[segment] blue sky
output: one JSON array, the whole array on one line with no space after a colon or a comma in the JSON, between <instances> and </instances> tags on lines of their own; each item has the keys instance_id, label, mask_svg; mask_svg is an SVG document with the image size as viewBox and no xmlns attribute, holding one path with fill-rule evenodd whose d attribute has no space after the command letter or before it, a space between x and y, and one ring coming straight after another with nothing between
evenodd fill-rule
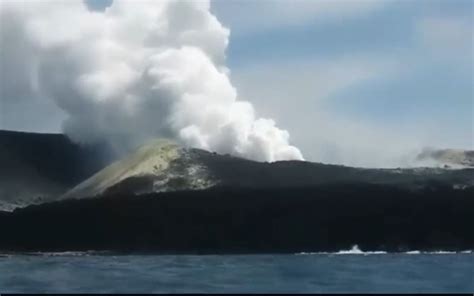
<instances>
[{"instance_id":1,"label":"blue sky","mask_svg":"<svg viewBox=\"0 0 474 296\"><path fill-rule=\"evenodd\" d=\"M311 147L334 147L342 153L354 151L359 155L345 162L357 165L373 154L375 160L385 152L395 147L435 146L473 149L473 2L461 0L363 1L338 0L334 1L303 0L291 1L236 1L214 0L212 9L222 23L232 29L228 54L228 63L233 79L244 98L254 102L260 114L275 117L282 127L290 131L294 142L301 147L306 157L317 158L329 153ZM340 156L327 157L322 159L337 163ZM308 130L315 131L313 136L308 135ZM382 147L369 149L369 145Z\"/></svg>"}]
</instances>

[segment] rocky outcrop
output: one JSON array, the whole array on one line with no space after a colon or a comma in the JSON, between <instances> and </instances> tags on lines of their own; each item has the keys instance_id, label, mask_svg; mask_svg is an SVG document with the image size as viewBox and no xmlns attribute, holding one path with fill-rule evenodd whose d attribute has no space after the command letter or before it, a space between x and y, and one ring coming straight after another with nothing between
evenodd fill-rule
<instances>
[{"instance_id":1,"label":"rocky outcrop","mask_svg":"<svg viewBox=\"0 0 474 296\"><path fill-rule=\"evenodd\" d=\"M116 193L120 192L134 194L141 194L145 193L184 190L196 190L208 188L218 183L216 178L212 177L209 171L199 159L195 158L193 153L188 149L179 146L170 140L160 139L151 142L141 147L136 151L123 159L117 161L108 166L73 188L61 197L63 199L92 197L112 192Z\"/></svg>"}]
</instances>

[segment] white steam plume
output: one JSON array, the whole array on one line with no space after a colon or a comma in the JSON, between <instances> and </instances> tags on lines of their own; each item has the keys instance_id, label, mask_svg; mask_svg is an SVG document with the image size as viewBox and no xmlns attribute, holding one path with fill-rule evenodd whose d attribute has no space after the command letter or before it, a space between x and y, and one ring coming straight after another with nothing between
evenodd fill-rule
<instances>
[{"instance_id":1,"label":"white steam plume","mask_svg":"<svg viewBox=\"0 0 474 296\"><path fill-rule=\"evenodd\" d=\"M159 136L172 137L190 146L265 161L303 159L299 150L289 144L289 132L276 128L274 120L257 118L253 106L248 102L237 100L237 93L230 81L225 63L225 52L228 42L229 31L210 12L210 3L206 1L151 1L116 0L103 12L91 11L82 0L54 1L31 1L0 0L1 84L0 105L3 100L14 100L15 95L20 93L53 100L68 116L63 125L64 131L75 141L89 143L104 140L135 146L151 138Z\"/></svg>"}]
</instances>

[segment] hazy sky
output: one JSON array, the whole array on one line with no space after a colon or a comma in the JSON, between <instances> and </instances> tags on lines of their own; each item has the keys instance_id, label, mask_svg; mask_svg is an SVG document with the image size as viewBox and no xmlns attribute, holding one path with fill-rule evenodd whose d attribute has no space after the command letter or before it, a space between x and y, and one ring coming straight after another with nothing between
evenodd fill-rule
<instances>
[{"instance_id":1,"label":"hazy sky","mask_svg":"<svg viewBox=\"0 0 474 296\"><path fill-rule=\"evenodd\" d=\"M292 144L298 146L308 160L368 166L399 163L406 153L427 146L473 149L474 144L473 103L473 0L400 0L396 1L302 0L213 0L211 9L220 21L231 30L230 41L227 53L227 64L231 72L231 78L241 97L253 103L260 115L275 118L279 126L290 131ZM13 113L1 113L0 128L46 131L59 131L62 115L44 102L40 101L33 104L28 101L28 108L44 116L27 121ZM109 1L98 0L90 5L98 9Z\"/></svg>"}]
</instances>

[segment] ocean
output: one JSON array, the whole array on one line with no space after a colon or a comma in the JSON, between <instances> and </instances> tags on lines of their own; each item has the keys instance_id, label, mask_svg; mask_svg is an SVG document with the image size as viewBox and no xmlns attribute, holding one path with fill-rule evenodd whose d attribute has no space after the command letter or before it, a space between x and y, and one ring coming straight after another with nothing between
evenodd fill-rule
<instances>
[{"instance_id":1,"label":"ocean","mask_svg":"<svg viewBox=\"0 0 474 296\"><path fill-rule=\"evenodd\" d=\"M86 292L107 293L213 292L271 292L278 293L289 292L474 292L474 256L473 252L453 253L442 252L428 253L417 252L389 254L379 252L365 253L355 249L336 253L307 253L283 255L122 255L118 256L89 253L49 253L22 255L0 255L0 293L28 292L33 293Z\"/></svg>"}]
</instances>

